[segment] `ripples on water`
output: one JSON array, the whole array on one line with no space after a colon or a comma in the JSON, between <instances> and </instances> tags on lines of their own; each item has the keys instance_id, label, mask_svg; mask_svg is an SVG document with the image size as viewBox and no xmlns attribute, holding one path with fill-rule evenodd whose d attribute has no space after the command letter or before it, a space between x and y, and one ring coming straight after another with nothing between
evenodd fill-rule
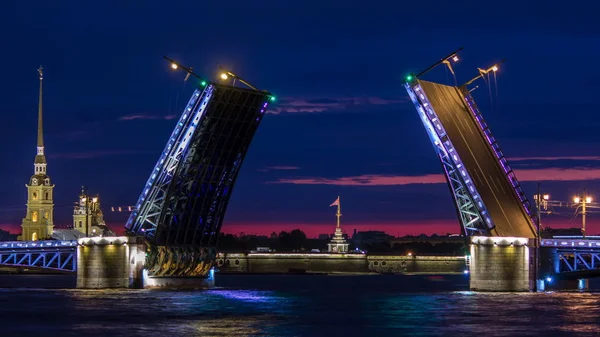
<instances>
[{"instance_id":1,"label":"ripples on water","mask_svg":"<svg viewBox=\"0 0 600 337\"><path fill-rule=\"evenodd\" d=\"M209 291L105 290L56 290L0 289L0 336L159 336L164 337L187 336L452 336L596 336L600 334L600 299L597 293L531 293L515 294L493 293L476 293L458 290L467 288L466 280L459 277L434 278L387 276L221 276L223 288Z\"/></svg>"}]
</instances>

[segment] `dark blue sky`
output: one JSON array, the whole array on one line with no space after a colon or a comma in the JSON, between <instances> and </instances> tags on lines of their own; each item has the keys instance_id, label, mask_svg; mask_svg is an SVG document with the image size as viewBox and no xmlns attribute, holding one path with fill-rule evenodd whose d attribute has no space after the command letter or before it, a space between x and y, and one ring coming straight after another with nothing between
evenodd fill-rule
<instances>
[{"instance_id":1,"label":"dark blue sky","mask_svg":"<svg viewBox=\"0 0 600 337\"><path fill-rule=\"evenodd\" d=\"M477 2L317 1L234 1L214 2L108 1L91 3L79 1L12 1L0 4L1 77L0 169L3 191L0 195L0 225L12 229L19 225L25 211L25 184L33 171L36 134L37 68L41 63L45 69L44 106L48 171L56 186L56 225L70 223L71 206L83 184L101 195L105 211L112 205L133 205L175 122L172 117L180 113L194 86L183 81L183 74L171 72L161 56L169 55L208 77L215 76L219 63L278 96L278 101L261 125L243 167L226 216L225 231L266 232L300 226L309 233L331 232L335 211L326 207L341 193L346 230L379 228L396 233L456 232L458 227L447 186L436 183L441 168L418 117L400 83L406 72L419 71L459 46L465 46L457 72L464 81L476 74L476 67L486 67L504 58L495 89L490 92L483 81L475 95L486 119L530 194L537 180L545 180L543 187L558 199L567 199L586 188L600 198L599 104L596 98L600 93L600 30L596 6L566 7L564 3L538 2ZM110 225L121 227L127 215L105 212ZM449 78L440 67L429 79L444 81ZM572 210L566 210L566 216L552 220L568 227Z\"/></svg>"}]
</instances>

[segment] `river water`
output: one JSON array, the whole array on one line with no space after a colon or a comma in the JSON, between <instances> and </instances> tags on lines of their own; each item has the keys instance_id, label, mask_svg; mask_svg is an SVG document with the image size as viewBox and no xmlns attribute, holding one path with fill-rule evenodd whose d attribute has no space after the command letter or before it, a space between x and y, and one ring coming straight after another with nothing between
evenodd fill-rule
<instances>
[{"instance_id":1,"label":"river water","mask_svg":"<svg viewBox=\"0 0 600 337\"><path fill-rule=\"evenodd\" d=\"M433 277L381 275L343 276L303 275L297 276L217 275L217 289L205 291L33 289L14 288L0 290L0 336L159 336L164 337L187 336L365 336L374 337L397 336L600 336L600 296L595 292L517 293L476 293L467 291L468 281L466 276L437 276Z\"/></svg>"}]
</instances>

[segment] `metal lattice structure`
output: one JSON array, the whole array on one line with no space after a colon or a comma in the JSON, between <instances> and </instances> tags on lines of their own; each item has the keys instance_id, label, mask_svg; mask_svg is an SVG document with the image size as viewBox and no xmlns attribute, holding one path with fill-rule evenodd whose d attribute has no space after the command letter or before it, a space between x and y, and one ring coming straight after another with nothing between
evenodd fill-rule
<instances>
[{"instance_id":1,"label":"metal lattice structure","mask_svg":"<svg viewBox=\"0 0 600 337\"><path fill-rule=\"evenodd\" d=\"M555 273L583 272L590 271L598 273L600 270L600 240L558 238L552 239L543 239L540 246L547 249L555 249Z\"/></svg>"},{"instance_id":2,"label":"metal lattice structure","mask_svg":"<svg viewBox=\"0 0 600 337\"><path fill-rule=\"evenodd\" d=\"M72 272L76 271L76 251L77 241L34 241L30 242L22 241L17 242L4 242L0 243L0 265L6 266L19 267L40 268L61 271Z\"/></svg>"},{"instance_id":3,"label":"metal lattice structure","mask_svg":"<svg viewBox=\"0 0 600 337\"><path fill-rule=\"evenodd\" d=\"M428 100L418 81L404 83L405 87L410 97L418 112L442 165L447 182L450 188L463 230L465 235L469 236L479 234L490 234L490 230L494 228L491 218L487 215L487 211L476 190L471 178L465 169L463 164L457 154L444 128Z\"/></svg>"},{"instance_id":4,"label":"metal lattice structure","mask_svg":"<svg viewBox=\"0 0 600 337\"><path fill-rule=\"evenodd\" d=\"M600 251L570 251L566 252L559 252L559 261L560 259L559 271L564 272L572 272L585 271L600 270Z\"/></svg>"},{"instance_id":5,"label":"metal lattice structure","mask_svg":"<svg viewBox=\"0 0 600 337\"><path fill-rule=\"evenodd\" d=\"M150 246L147 264L154 275L198 275L207 272L208 261L214 260L214 251L229 199L243 160L267 107L270 96L269 92L217 84L210 84L195 91L180 118L148 180L140 197L126 225L128 232L146 237Z\"/></svg>"},{"instance_id":6,"label":"metal lattice structure","mask_svg":"<svg viewBox=\"0 0 600 337\"><path fill-rule=\"evenodd\" d=\"M530 237L536 237L535 222L527 198L499 146L482 116L466 84L460 87L425 81L411 75L404 84L405 88L416 108L441 162L465 236L480 235Z\"/></svg>"}]
</instances>

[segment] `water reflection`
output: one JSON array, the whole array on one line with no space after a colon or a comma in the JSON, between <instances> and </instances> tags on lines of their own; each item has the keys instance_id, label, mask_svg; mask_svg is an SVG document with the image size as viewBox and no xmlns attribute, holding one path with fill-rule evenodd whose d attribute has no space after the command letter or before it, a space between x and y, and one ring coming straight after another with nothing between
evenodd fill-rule
<instances>
[{"instance_id":1,"label":"water reflection","mask_svg":"<svg viewBox=\"0 0 600 337\"><path fill-rule=\"evenodd\" d=\"M304 276L296 280L271 276L265 279L248 278L251 282L228 288L205 291L107 290L42 290L20 289L0 290L0 336L174 336L388 336L591 336L600 331L600 298L594 293L481 293L466 291L440 291L439 284L431 291L410 292L414 279L393 278L321 277ZM275 290L256 290L256 288L271 288L267 282L277 283L281 286ZM290 287L281 287L284 282L289 282Z\"/></svg>"}]
</instances>

